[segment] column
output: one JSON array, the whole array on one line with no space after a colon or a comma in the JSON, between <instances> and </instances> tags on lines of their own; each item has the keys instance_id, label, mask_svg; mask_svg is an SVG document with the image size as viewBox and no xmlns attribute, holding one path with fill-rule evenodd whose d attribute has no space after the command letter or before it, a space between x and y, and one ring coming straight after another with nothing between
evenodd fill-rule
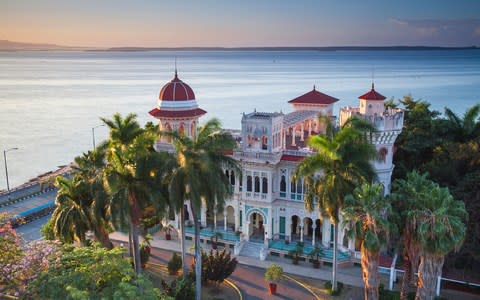
<instances>
[{"instance_id":1,"label":"column","mask_svg":"<svg viewBox=\"0 0 480 300\"><path fill-rule=\"evenodd\" d=\"M217 209L215 208L213 212L214 214L214 225L213 227L215 231L217 228Z\"/></svg>"},{"instance_id":2,"label":"column","mask_svg":"<svg viewBox=\"0 0 480 300\"><path fill-rule=\"evenodd\" d=\"M227 211L225 210L223 211L224 217L224 231L227 231Z\"/></svg>"},{"instance_id":3,"label":"column","mask_svg":"<svg viewBox=\"0 0 480 300\"><path fill-rule=\"evenodd\" d=\"M292 227L291 220L291 215L288 219L287 217L286 224L286 230L287 232L285 233L286 237L285 239L289 241L291 240L291 234L292 230L291 225Z\"/></svg>"},{"instance_id":4,"label":"column","mask_svg":"<svg viewBox=\"0 0 480 300\"><path fill-rule=\"evenodd\" d=\"M300 228L300 242L303 242L303 226L299 226Z\"/></svg>"},{"instance_id":5,"label":"column","mask_svg":"<svg viewBox=\"0 0 480 300\"><path fill-rule=\"evenodd\" d=\"M202 227L206 227L206 207L202 206L201 211L201 225Z\"/></svg>"},{"instance_id":6,"label":"column","mask_svg":"<svg viewBox=\"0 0 480 300\"><path fill-rule=\"evenodd\" d=\"M309 120L309 125L308 127L309 137L312 133L312 122L313 121Z\"/></svg>"},{"instance_id":7,"label":"column","mask_svg":"<svg viewBox=\"0 0 480 300\"><path fill-rule=\"evenodd\" d=\"M304 124L302 121L301 126L301 141L304 141Z\"/></svg>"},{"instance_id":8,"label":"column","mask_svg":"<svg viewBox=\"0 0 480 300\"><path fill-rule=\"evenodd\" d=\"M352 252L350 253L355 253L355 239L349 238L348 241L348 249Z\"/></svg>"},{"instance_id":9,"label":"column","mask_svg":"<svg viewBox=\"0 0 480 300\"><path fill-rule=\"evenodd\" d=\"M243 231L245 232L245 237L247 241L249 241L250 233L250 221L246 221L244 222L246 226L245 227Z\"/></svg>"},{"instance_id":10,"label":"column","mask_svg":"<svg viewBox=\"0 0 480 300\"><path fill-rule=\"evenodd\" d=\"M240 215L237 209L234 214L235 220L235 231L239 231L240 223L239 225L240 221Z\"/></svg>"},{"instance_id":11,"label":"column","mask_svg":"<svg viewBox=\"0 0 480 300\"><path fill-rule=\"evenodd\" d=\"M331 224L329 220L325 218L323 222L322 223L322 244L326 247L330 248L330 226Z\"/></svg>"},{"instance_id":12,"label":"column","mask_svg":"<svg viewBox=\"0 0 480 300\"><path fill-rule=\"evenodd\" d=\"M293 127L292 134L292 141L291 145L294 146L296 146L295 142L296 132L295 127Z\"/></svg>"},{"instance_id":13,"label":"column","mask_svg":"<svg viewBox=\"0 0 480 300\"><path fill-rule=\"evenodd\" d=\"M316 223L314 222L312 226L313 231L312 238L312 246L315 247L315 237L316 239L315 235L316 227Z\"/></svg>"}]
</instances>

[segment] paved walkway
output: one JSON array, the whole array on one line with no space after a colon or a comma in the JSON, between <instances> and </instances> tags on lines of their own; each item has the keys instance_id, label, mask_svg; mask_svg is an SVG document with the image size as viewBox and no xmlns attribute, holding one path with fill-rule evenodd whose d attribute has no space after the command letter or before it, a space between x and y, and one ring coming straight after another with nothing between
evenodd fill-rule
<instances>
[{"instance_id":1,"label":"paved walkway","mask_svg":"<svg viewBox=\"0 0 480 300\"><path fill-rule=\"evenodd\" d=\"M277 295L269 295L267 284L263 277L264 271L263 269L239 264L232 275L228 279L234 283L240 290L245 300L274 299L288 299L295 300L299 299L306 300L315 299L315 297L301 286L289 280L285 280L280 283L277 288ZM173 253L169 250L165 250L153 247L151 252L150 261L153 263L158 263L166 265ZM187 260L190 263L192 256Z\"/></svg>"},{"instance_id":2,"label":"paved walkway","mask_svg":"<svg viewBox=\"0 0 480 300\"><path fill-rule=\"evenodd\" d=\"M231 279L233 279L243 291L243 289L253 292L251 287L266 289L266 284L263 278L264 269L274 263L280 265L286 273L323 280L331 280L332 276L332 268L324 266L319 269L314 269L311 264L305 262L298 265L294 265L287 259L268 256L266 261L262 261L256 258L241 256L237 256L238 263L244 266L237 276L237 271L233 274ZM337 276L338 280L346 284L358 287L363 287L363 284L360 267L347 267L345 268L337 268L338 271ZM180 240L174 240L168 241L160 238L158 232L154 237L151 243L153 247L170 251L180 252ZM111 239L127 242L129 236L119 232L115 232L109 235ZM249 284L249 273L261 272L261 276L255 278L254 282ZM188 253L192 245L192 241L186 241L186 248ZM310 299L311 296L310 292L308 298L296 297L290 299ZM252 297L246 299L266 299ZM282 287L279 291L283 291Z\"/></svg>"}]
</instances>

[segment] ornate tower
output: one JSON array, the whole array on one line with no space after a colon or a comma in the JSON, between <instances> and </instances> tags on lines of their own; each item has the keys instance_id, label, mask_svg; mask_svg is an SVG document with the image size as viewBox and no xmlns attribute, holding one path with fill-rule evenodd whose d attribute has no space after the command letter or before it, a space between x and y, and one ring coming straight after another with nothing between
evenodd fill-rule
<instances>
[{"instance_id":1,"label":"ornate tower","mask_svg":"<svg viewBox=\"0 0 480 300\"><path fill-rule=\"evenodd\" d=\"M194 92L188 85L178 78L177 72L175 69L175 74L173 79L162 87L157 106L148 113L159 120L159 126L161 131L171 131L186 135L191 138L195 138L198 119L207 112L199 107L196 101ZM157 147L167 146L172 141L167 137L162 137L157 144Z\"/></svg>"},{"instance_id":2,"label":"ornate tower","mask_svg":"<svg viewBox=\"0 0 480 300\"><path fill-rule=\"evenodd\" d=\"M386 195L390 192L391 184L391 177L394 166L393 162L394 148L394 142L402 130L403 124L404 113L402 109L385 109L384 101L386 98L374 89L374 85L372 82L372 89L359 97L360 103L360 108L345 107L340 110L340 125L343 125L351 116L355 115L360 116L374 125L377 130L371 138L371 143L374 144L377 150L380 155L380 159L372 162L378 178L378 182L383 183Z\"/></svg>"}]
</instances>

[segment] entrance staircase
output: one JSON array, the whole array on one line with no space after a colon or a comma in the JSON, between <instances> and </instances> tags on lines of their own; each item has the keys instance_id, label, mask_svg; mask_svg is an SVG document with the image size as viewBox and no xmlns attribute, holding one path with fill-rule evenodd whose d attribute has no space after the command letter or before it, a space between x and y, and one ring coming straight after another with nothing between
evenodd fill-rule
<instances>
[{"instance_id":1,"label":"entrance staircase","mask_svg":"<svg viewBox=\"0 0 480 300\"><path fill-rule=\"evenodd\" d=\"M246 241L239 255L242 256L251 257L255 258L260 259L260 253L263 247L263 243L248 242Z\"/></svg>"}]
</instances>

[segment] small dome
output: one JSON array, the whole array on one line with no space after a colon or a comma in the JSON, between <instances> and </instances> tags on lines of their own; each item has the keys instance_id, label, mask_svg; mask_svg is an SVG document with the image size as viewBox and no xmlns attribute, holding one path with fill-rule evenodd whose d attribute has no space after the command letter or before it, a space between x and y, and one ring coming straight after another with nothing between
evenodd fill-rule
<instances>
[{"instance_id":1,"label":"small dome","mask_svg":"<svg viewBox=\"0 0 480 300\"><path fill-rule=\"evenodd\" d=\"M182 101L195 100L195 96L193 91L190 86L185 83L179 79L176 71L173 79L165 85L162 88L160 92L159 99L161 101Z\"/></svg>"}]
</instances>

